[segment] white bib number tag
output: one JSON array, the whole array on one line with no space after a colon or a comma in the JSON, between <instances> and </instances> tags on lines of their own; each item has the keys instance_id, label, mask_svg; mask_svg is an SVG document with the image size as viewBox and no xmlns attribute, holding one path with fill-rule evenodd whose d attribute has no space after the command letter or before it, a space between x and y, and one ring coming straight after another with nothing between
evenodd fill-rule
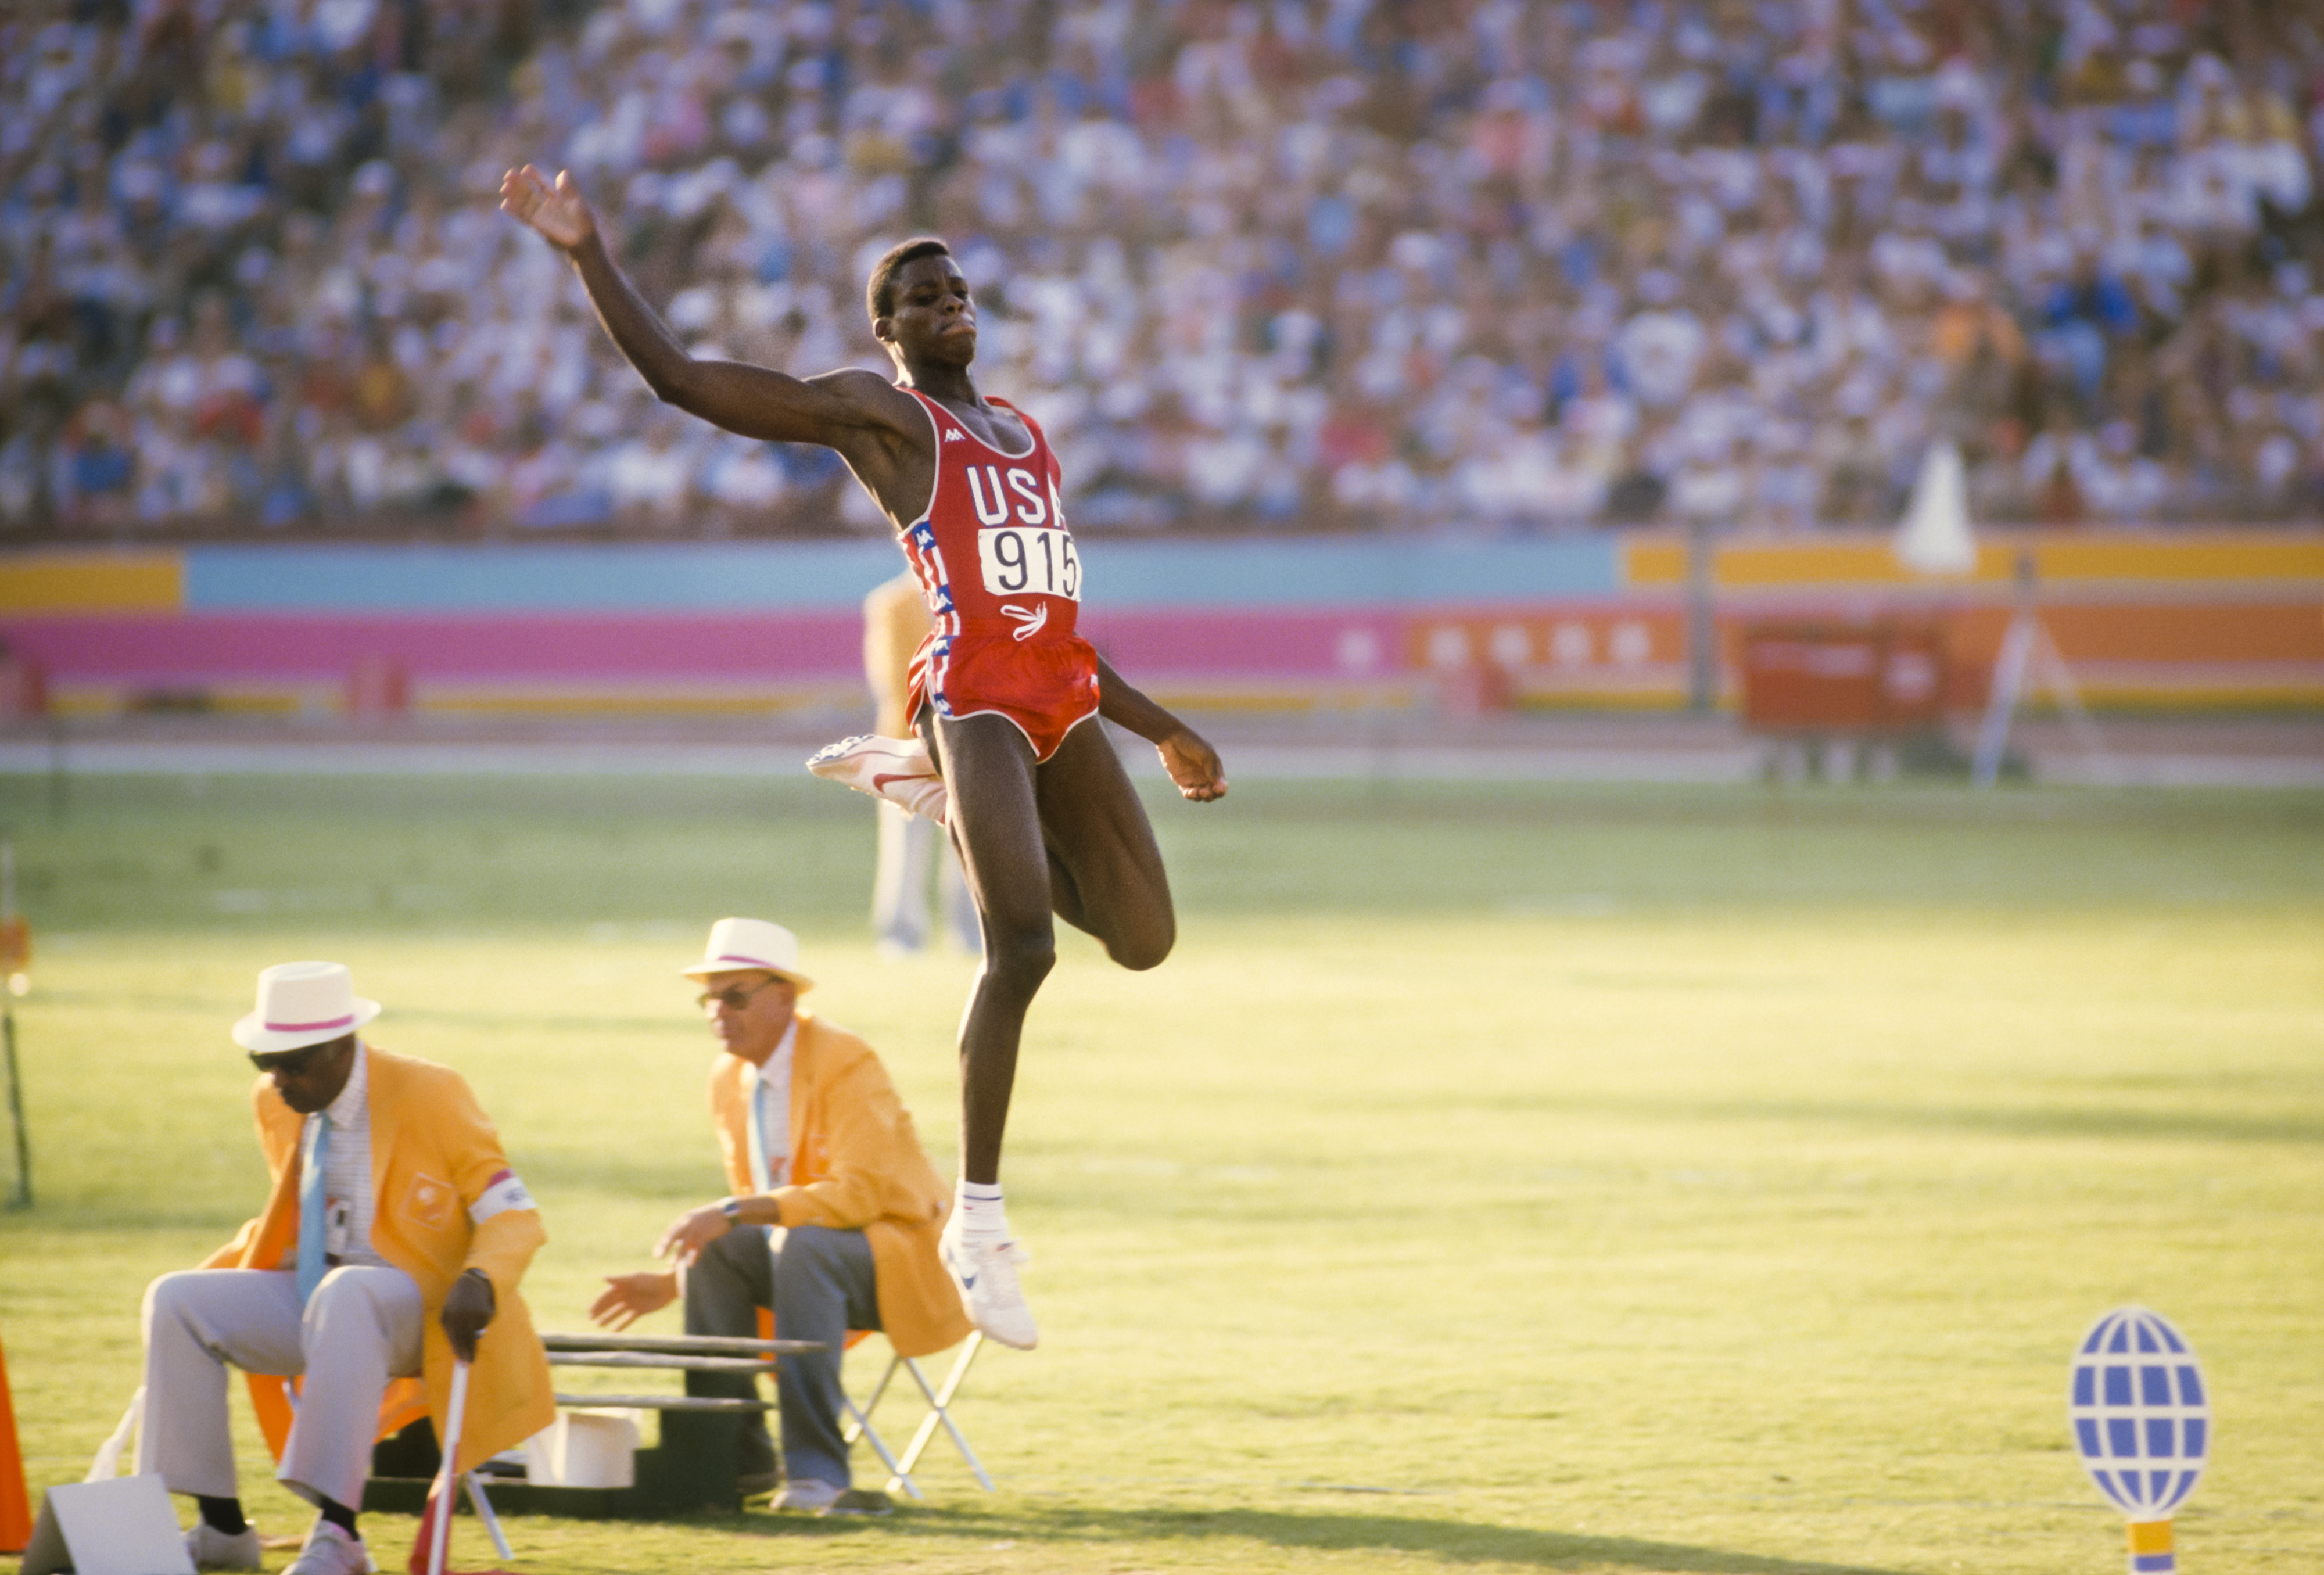
<instances>
[{"instance_id":1,"label":"white bib number tag","mask_svg":"<svg viewBox=\"0 0 2324 1575\"><path fill-rule=\"evenodd\" d=\"M978 546L983 588L995 595L1031 594L1057 596L1078 602L1079 564L1069 531L1061 529L1010 526L979 530Z\"/></svg>"}]
</instances>

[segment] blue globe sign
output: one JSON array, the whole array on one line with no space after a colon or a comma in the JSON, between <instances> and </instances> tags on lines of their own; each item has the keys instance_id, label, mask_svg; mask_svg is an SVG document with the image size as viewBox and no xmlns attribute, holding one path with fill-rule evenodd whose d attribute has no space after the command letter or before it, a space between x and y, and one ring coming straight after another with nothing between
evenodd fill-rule
<instances>
[{"instance_id":1,"label":"blue globe sign","mask_svg":"<svg viewBox=\"0 0 2324 1575\"><path fill-rule=\"evenodd\" d=\"M2160 1313L2129 1305L2100 1318L2083 1340L2073 1359L2069 1411L2076 1448L2094 1483L2132 1522L2130 1570L2143 1574L2176 1569L2167 1524L2176 1507L2193 1492L2206 1463L2211 1431L2208 1393L2198 1359L2185 1339Z\"/></svg>"}]
</instances>

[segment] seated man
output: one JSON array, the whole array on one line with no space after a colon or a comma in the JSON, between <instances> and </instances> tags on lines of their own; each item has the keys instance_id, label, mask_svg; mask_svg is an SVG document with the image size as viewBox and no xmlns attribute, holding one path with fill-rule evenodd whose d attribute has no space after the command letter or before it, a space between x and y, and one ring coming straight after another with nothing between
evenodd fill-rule
<instances>
[{"instance_id":1,"label":"seated man","mask_svg":"<svg viewBox=\"0 0 2324 1575\"><path fill-rule=\"evenodd\" d=\"M851 1486L847 1450L841 1434L841 1353L849 1330L882 1330L897 1352L912 1357L940 1351L965 1338L971 1327L936 1248L952 1191L936 1175L879 1056L860 1038L796 1008L797 995L813 983L797 970L797 940L788 930L766 921L728 917L713 926L704 961L681 972L705 984L700 1000L723 1046L709 1070L712 1114L733 1195L685 1213L666 1232L657 1252L676 1255L677 1270L611 1276L591 1314L616 1330L683 1295L687 1334L749 1337L758 1333L757 1308L770 1308L779 1337L823 1343L823 1354L780 1357L777 1374L784 1484L776 1508L827 1511ZM746 1493L773 1487L776 1461L762 1416L745 1426L740 1468ZM689 1394L755 1398L752 1375L687 1374Z\"/></svg>"},{"instance_id":2,"label":"seated man","mask_svg":"<svg viewBox=\"0 0 2324 1575\"><path fill-rule=\"evenodd\" d=\"M356 1032L382 1009L354 995L348 969L332 962L270 966L258 975L257 1009L232 1030L262 1073L253 1092L260 1141L273 1184L265 1211L198 1269L164 1276L149 1286L144 1305L145 1406L135 1468L198 1499L201 1517L186 1539L197 1569L259 1570L260 1541L242 1513L228 1423L226 1363L251 1373L302 1377L301 1395L277 1477L321 1512L289 1575L364 1575L370 1561L355 1524L376 1435L398 1414L390 1380L420 1377L440 1438L455 1358L475 1363L457 1463L462 1470L540 1431L556 1415L549 1367L516 1286L546 1235L532 1200L508 1165L494 1128L456 1073L369 1046Z\"/></svg>"}]
</instances>

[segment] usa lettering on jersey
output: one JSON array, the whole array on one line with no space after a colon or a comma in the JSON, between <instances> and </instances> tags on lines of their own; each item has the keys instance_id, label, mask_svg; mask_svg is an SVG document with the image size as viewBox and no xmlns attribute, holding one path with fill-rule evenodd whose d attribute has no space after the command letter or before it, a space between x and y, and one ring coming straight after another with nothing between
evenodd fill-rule
<instances>
[{"instance_id":1,"label":"usa lettering on jersey","mask_svg":"<svg viewBox=\"0 0 2324 1575\"><path fill-rule=\"evenodd\" d=\"M1017 520L1027 526L1040 527L1048 521L1053 511L1041 480L1033 471L1019 466L968 465L964 469L979 523L987 528L1000 526L1010 520L1012 509Z\"/></svg>"}]
</instances>

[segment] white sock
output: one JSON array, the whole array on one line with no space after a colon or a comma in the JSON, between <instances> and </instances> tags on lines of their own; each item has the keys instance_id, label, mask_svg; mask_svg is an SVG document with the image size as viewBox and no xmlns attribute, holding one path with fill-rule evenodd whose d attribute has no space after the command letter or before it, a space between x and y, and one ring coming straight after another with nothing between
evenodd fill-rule
<instances>
[{"instance_id":1,"label":"white sock","mask_svg":"<svg viewBox=\"0 0 2324 1575\"><path fill-rule=\"evenodd\" d=\"M962 1233L994 1239L1006 1239L1010 1235L1001 1187L997 1184L973 1184L963 1179L956 1184L955 1206Z\"/></svg>"}]
</instances>

